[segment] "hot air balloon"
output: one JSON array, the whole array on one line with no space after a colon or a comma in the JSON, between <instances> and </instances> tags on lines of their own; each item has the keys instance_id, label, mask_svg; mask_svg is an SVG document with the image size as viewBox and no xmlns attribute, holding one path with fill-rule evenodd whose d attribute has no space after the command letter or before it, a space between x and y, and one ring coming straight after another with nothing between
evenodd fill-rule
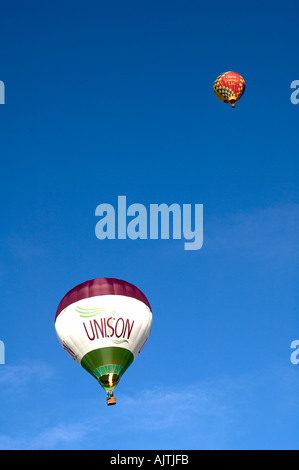
<instances>
[{"instance_id":1,"label":"hot air balloon","mask_svg":"<svg viewBox=\"0 0 299 470\"><path fill-rule=\"evenodd\" d=\"M143 348L149 337L152 325L152 313L150 305L144 294L135 286L125 281L111 278L103 278L86 281L70 290L59 303L55 318L55 327L59 341L68 354L94 377L107 393L107 404L112 405L117 403L113 392L121 377Z\"/></svg>"},{"instance_id":2,"label":"hot air balloon","mask_svg":"<svg viewBox=\"0 0 299 470\"><path fill-rule=\"evenodd\" d=\"M245 81L243 77L239 74L235 72L230 71L222 74L218 76L214 83L213 88L215 94L218 99L226 103L230 103L234 109L235 107L235 103L240 99L243 94L245 90Z\"/></svg>"}]
</instances>

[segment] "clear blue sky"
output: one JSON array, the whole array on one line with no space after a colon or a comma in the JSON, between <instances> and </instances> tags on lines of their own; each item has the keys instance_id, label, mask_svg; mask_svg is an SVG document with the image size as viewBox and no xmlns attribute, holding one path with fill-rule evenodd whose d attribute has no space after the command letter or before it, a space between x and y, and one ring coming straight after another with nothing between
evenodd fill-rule
<instances>
[{"instance_id":1,"label":"clear blue sky","mask_svg":"<svg viewBox=\"0 0 299 470\"><path fill-rule=\"evenodd\" d=\"M290 83L298 78L298 2L276 3L268 1L236 2L160 1L11 1L0 6L0 78L6 86L6 104L0 106L1 198L1 299L0 338L5 344L5 365L0 365L0 449L192 449L299 448L297 427L299 416L299 367L290 363L290 343L299 337L298 306L298 135L299 107L290 103ZM103 388L65 354L55 335L54 318L58 303L69 288L94 277L117 277L137 285L148 298L153 310L153 328L149 343L121 380L116 390L117 406L107 408ZM129 203L204 204L204 245L199 251L183 251L183 240L98 240L95 235L95 209L100 202L116 205L117 195L126 195ZM246 79L246 91L234 110L217 100L211 88L216 77L229 69L238 72Z\"/></svg>"}]
</instances>

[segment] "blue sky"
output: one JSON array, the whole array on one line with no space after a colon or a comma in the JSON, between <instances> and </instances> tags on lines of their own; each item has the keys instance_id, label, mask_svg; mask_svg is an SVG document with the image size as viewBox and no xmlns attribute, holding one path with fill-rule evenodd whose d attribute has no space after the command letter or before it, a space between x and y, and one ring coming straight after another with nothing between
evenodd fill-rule
<instances>
[{"instance_id":1,"label":"blue sky","mask_svg":"<svg viewBox=\"0 0 299 470\"><path fill-rule=\"evenodd\" d=\"M298 107L290 102L291 82L298 79L298 2L292 1L283 6L266 1L202 3L194 1L108 2L75 0L49 3L12 1L1 6L0 33L1 60L0 79L5 83L6 103L0 107L1 137L1 237L0 256L1 294L0 338L5 344L5 364L0 366L0 449L297 449L299 367L290 362L290 342L299 338L298 305ZM69 358L58 343L53 323L58 301L75 285L96 277L117 277L137 285L148 298L153 310L153 330L147 346L122 378L116 390L117 407L106 407L105 394L97 382ZM128 203L204 204L204 244L199 251L184 251L183 240L98 240L95 235L95 208L102 203L117 204L117 195L126 195ZM217 100L211 89L216 76L231 69L244 76L247 87L235 110Z\"/></svg>"}]
</instances>

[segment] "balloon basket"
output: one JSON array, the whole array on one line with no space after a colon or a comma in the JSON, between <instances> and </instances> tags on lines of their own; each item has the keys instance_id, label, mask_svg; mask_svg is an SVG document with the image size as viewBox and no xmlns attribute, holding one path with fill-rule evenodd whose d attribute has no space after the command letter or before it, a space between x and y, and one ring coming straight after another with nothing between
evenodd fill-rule
<instances>
[{"instance_id":1,"label":"balloon basket","mask_svg":"<svg viewBox=\"0 0 299 470\"><path fill-rule=\"evenodd\" d=\"M107 396L107 405L109 406L114 405L116 404L116 400L115 396L114 396L112 391L108 391Z\"/></svg>"},{"instance_id":2,"label":"balloon basket","mask_svg":"<svg viewBox=\"0 0 299 470\"><path fill-rule=\"evenodd\" d=\"M115 405L116 403L116 398L113 396L109 398L107 398L107 404L108 406Z\"/></svg>"}]
</instances>

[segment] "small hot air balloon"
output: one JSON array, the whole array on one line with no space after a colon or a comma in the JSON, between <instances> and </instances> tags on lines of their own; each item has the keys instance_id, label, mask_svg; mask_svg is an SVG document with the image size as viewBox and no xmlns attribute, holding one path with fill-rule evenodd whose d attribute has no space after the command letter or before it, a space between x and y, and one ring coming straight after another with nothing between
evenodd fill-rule
<instances>
[{"instance_id":1,"label":"small hot air balloon","mask_svg":"<svg viewBox=\"0 0 299 470\"><path fill-rule=\"evenodd\" d=\"M235 103L240 99L243 94L245 90L245 81L243 77L239 74L235 72L230 71L222 74L218 76L214 83L213 88L215 94L218 99L226 103L230 103L234 109L235 107Z\"/></svg>"},{"instance_id":2,"label":"small hot air balloon","mask_svg":"<svg viewBox=\"0 0 299 470\"><path fill-rule=\"evenodd\" d=\"M68 354L79 364L94 376L107 393L107 404L112 405L117 403L113 392L121 377L143 348L149 337L152 325L152 313L150 305L144 294L134 285L122 280L106 278L87 281L75 287L64 296L58 306L55 318L55 327L59 341Z\"/></svg>"}]
</instances>

